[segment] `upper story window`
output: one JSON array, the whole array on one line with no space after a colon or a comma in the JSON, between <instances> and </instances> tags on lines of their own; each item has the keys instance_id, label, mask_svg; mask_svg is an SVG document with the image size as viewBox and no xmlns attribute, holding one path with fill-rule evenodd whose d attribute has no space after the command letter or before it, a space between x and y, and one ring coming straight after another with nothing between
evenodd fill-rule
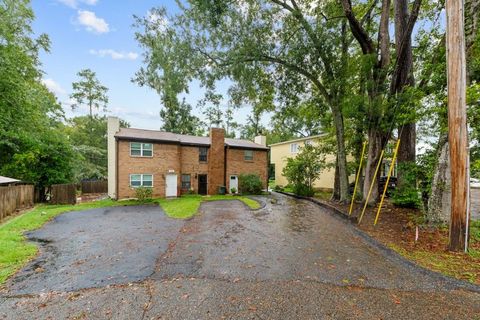
<instances>
[{"instance_id":1,"label":"upper story window","mask_svg":"<svg viewBox=\"0 0 480 320\"><path fill-rule=\"evenodd\" d=\"M199 150L199 161L202 162L207 162L207 160L208 148L206 147L200 147Z\"/></svg>"},{"instance_id":2,"label":"upper story window","mask_svg":"<svg viewBox=\"0 0 480 320\"><path fill-rule=\"evenodd\" d=\"M130 177L130 186L135 188L138 187L153 187L153 175L151 174L131 174Z\"/></svg>"},{"instance_id":3,"label":"upper story window","mask_svg":"<svg viewBox=\"0 0 480 320\"><path fill-rule=\"evenodd\" d=\"M253 150L245 150L244 153L244 160L247 161L253 161Z\"/></svg>"},{"instance_id":4,"label":"upper story window","mask_svg":"<svg viewBox=\"0 0 480 320\"><path fill-rule=\"evenodd\" d=\"M130 156L147 157L152 157L153 155L153 144L149 143L131 142L130 145Z\"/></svg>"},{"instance_id":5,"label":"upper story window","mask_svg":"<svg viewBox=\"0 0 480 320\"><path fill-rule=\"evenodd\" d=\"M290 152L293 153L298 153L298 145L297 143L293 143L291 144L290 145Z\"/></svg>"},{"instance_id":6,"label":"upper story window","mask_svg":"<svg viewBox=\"0 0 480 320\"><path fill-rule=\"evenodd\" d=\"M312 140L306 140L305 143L305 145L312 145Z\"/></svg>"}]
</instances>

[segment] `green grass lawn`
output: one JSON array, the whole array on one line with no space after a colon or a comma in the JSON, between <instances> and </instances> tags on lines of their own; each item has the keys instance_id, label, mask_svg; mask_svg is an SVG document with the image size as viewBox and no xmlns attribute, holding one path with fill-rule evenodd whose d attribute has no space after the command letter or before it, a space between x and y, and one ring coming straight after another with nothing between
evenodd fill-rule
<instances>
[{"instance_id":1,"label":"green grass lawn","mask_svg":"<svg viewBox=\"0 0 480 320\"><path fill-rule=\"evenodd\" d=\"M270 179L268 183L269 188L272 189L276 186L275 180L274 179Z\"/></svg>"},{"instance_id":2,"label":"green grass lawn","mask_svg":"<svg viewBox=\"0 0 480 320\"><path fill-rule=\"evenodd\" d=\"M254 209L258 209L261 205L256 201L244 196L220 195L207 196L193 195L186 195L179 198L169 199L160 199L156 200L168 216L174 218L180 218L182 219L191 217L196 214L200 205L204 201L232 200L239 200L246 204L249 208Z\"/></svg>"},{"instance_id":3,"label":"green grass lawn","mask_svg":"<svg viewBox=\"0 0 480 320\"><path fill-rule=\"evenodd\" d=\"M135 205L150 203L155 203L159 204L168 216L175 218L187 218L192 216L196 213L202 201L229 200L240 200L252 209L256 209L261 206L257 201L241 196L218 195L218 196L203 197L198 195L190 195L174 199L158 199L142 202L134 200L118 201L114 201L109 199L73 205L38 205L33 209L25 213L8 220L0 226L0 285L4 283L8 277L12 275L37 254L38 248L34 243L27 242L24 234L25 232L37 229L57 215L70 211L77 211L112 206Z\"/></svg>"}]
</instances>

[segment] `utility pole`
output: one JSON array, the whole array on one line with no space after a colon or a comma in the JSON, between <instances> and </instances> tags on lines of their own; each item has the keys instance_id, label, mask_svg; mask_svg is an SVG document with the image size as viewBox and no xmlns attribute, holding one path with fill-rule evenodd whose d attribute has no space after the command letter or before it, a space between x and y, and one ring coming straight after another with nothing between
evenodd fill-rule
<instances>
[{"instance_id":1,"label":"utility pole","mask_svg":"<svg viewBox=\"0 0 480 320\"><path fill-rule=\"evenodd\" d=\"M463 0L446 0L447 35L446 39L447 49L447 75L448 97L448 127L451 168L451 215L449 235L449 250L456 251L464 250L466 243L467 226L468 188L469 185L467 168L468 151L468 140L466 110L466 65L465 48L464 25L464 4Z\"/></svg>"}]
</instances>

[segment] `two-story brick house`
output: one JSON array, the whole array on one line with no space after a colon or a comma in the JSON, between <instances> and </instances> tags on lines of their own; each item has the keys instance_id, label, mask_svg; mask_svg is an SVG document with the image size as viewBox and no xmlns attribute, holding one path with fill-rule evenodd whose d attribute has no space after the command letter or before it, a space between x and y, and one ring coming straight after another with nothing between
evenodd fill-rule
<instances>
[{"instance_id":1,"label":"two-story brick house","mask_svg":"<svg viewBox=\"0 0 480 320\"><path fill-rule=\"evenodd\" d=\"M203 137L177 134L159 131L128 128L120 128L118 117L108 117L108 193L111 198L118 199L135 197L135 188L141 186L152 187L154 197L172 197L192 191L201 194L217 194L219 186L225 186L227 192L233 188L238 189L238 175L243 174L254 174L259 175L266 189L268 182L268 155L269 149L266 145L266 140L264 136L255 137L255 142L245 140L225 138L223 129L211 128L209 137Z\"/></svg>"}]
</instances>

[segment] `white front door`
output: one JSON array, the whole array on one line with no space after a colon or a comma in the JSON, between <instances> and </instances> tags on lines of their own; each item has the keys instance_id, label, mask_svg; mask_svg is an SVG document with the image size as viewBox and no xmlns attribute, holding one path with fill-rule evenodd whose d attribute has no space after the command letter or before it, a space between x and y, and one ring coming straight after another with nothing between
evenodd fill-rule
<instances>
[{"instance_id":1,"label":"white front door","mask_svg":"<svg viewBox=\"0 0 480 320\"><path fill-rule=\"evenodd\" d=\"M167 174L166 177L166 197L176 197L177 195L177 175L175 174Z\"/></svg>"},{"instance_id":2,"label":"white front door","mask_svg":"<svg viewBox=\"0 0 480 320\"><path fill-rule=\"evenodd\" d=\"M232 189L235 188L235 192L236 192L240 191L238 189L238 177L235 175L231 175L230 178L230 185L229 183L230 190L227 191L231 192Z\"/></svg>"}]
</instances>

